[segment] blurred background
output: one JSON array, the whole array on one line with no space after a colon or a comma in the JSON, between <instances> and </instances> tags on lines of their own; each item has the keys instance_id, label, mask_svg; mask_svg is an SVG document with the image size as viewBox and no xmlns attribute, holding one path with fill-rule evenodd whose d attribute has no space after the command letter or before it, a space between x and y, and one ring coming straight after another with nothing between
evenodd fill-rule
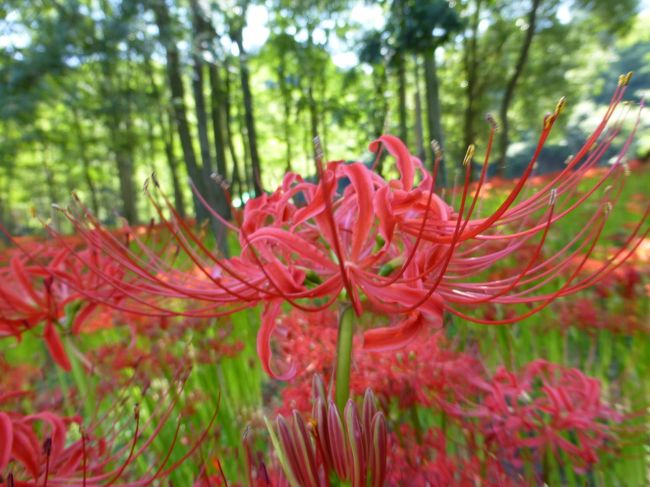
<instances>
[{"instance_id":1,"label":"blurred background","mask_svg":"<svg viewBox=\"0 0 650 487\"><path fill-rule=\"evenodd\" d=\"M52 203L66 204L73 189L103 222L114 223L119 213L133 223L147 221L151 215L141 188L152 171L181 214L206 218L205 210L192 192L188 177L222 215L229 213L221 189L209 176L216 172L229 183L235 205L278 184L288 169L310 177L315 174L313 136L320 135L328 159L371 159L366 145L385 131L401 137L413 152L431 165L430 139L438 140L445 150L446 186L453 186L468 143L477 143L476 161L482 161L489 129L484 116L490 111L501 125L489 173L512 178L527 164L546 115L563 95L570 103L539 161L538 172L557 171L596 125L622 72L634 71L627 98L637 104L650 90L650 2L593 0L346 1L78 0L4 0L0 8L0 223L19 235L41 227L29 212L50 215ZM639 133L628 158L646 160L650 152L649 119L643 113ZM626 124L633 125L639 110L633 105Z\"/></svg>"}]
</instances>

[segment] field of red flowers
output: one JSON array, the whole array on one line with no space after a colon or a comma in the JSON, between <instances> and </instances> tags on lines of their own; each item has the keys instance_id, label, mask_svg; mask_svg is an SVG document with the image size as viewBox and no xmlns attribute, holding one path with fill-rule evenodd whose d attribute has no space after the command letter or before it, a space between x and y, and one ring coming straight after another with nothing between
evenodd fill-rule
<instances>
[{"instance_id":1,"label":"field of red flowers","mask_svg":"<svg viewBox=\"0 0 650 487\"><path fill-rule=\"evenodd\" d=\"M561 173L535 177L537 153L519 181L486 181L486 163L478 181L470 182L473 146L464 163L465 182L445 200L435 189L436 169L428 171L396 137L385 135L370 144L370 152L385 153L393 171L384 178L362 164L318 161L319 179L313 183L290 172L276 190L249 202L221 224L231 230L231 258L218 252L208 232L177 216L154 179L148 189L160 223L114 230L103 227L79 200L60 212L74 225L74 235L62 235L48 226L48 238L16 238L0 255L0 486L186 485L313 486L646 485L648 468L650 240L648 236L650 170L641 163L628 164L625 151L630 139L612 117L623 93L619 87L601 124ZM624 139L623 150L608 166L598 165L617 137ZM561 111L560 105L544 122L538 153Z\"/></svg>"}]
</instances>

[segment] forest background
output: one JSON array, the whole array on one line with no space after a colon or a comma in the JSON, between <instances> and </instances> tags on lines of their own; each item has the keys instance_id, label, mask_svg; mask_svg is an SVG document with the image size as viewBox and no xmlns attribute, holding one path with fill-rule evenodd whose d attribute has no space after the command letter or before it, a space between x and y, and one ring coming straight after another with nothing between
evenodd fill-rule
<instances>
[{"instance_id":1,"label":"forest background","mask_svg":"<svg viewBox=\"0 0 650 487\"><path fill-rule=\"evenodd\" d=\"M236 207L265 188L274 188L289 169L311 177L315 172L312 138L320 135L328 159L372 160L366 145L384 131L397 135L430 166L432 157L429 140L438 140L445 154L441 183L454 186L467 145L477 143L476 161L481 161L488 131L484 114L491 112L502 128L489 173L511 178L527 163L544 116L562 95L568 97L568 113L540 157L537 172L557 171L594 125L621 73L635 71L628 94L635 103L650 91L650 3L634 1L582 0L359 1L137 0L5 0L0 7L0 222L16 234L32 233L41 226L29 213L56 216L50 205L67 202L74 189L102 221L114 225L119 214L133 223L146 222L151 215L140 186L153 171L181 214L209 218L188 184L188 177L222 215L229 213L221 187L210 178L214 172L229 183ZM650 152L649 117L643 113L640 132L629 155L646 160Z\"/></svg>"}]
</instances>

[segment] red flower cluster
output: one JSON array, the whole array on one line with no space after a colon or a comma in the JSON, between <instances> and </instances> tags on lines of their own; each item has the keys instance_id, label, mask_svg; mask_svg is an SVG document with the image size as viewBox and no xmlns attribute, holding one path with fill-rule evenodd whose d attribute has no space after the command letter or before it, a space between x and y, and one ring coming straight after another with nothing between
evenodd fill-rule
<instances>
[{"instance_id":1,"label":"red flower cluster","mask_svg":"<svg viewBox=\"0 0 650 487\"><path fill-rule=\"evenodd\" d=\"M516 372L500 368L491 375L476 356L449 350L449 345L439 332L411 343L397 354L377 354L357 350L351 388L359 395L368 387L373 390L383 408L387 410L395 406L402 411L412 412L420 408L438 412L459 429L464 442L456 447L460 456L443 456L441 432L394 434L388 460L388 472L395 475L419 475L434 485L463 485L457 472L474 472L478 478L517 479L524 473L524 466L542 462L545 454L554 454L578 468L585 469L597 462L599 453L610 449L616 437L611 425L622 422L624 417L605 404L601 398L600 382L575 369L567 368L541 360L534 361ZM334 316L320 316L322 331L318 347L309 345L307 338L313 335L312 314L293 310L281 324L284 336L284 352L292 356L301 373L283 389L281 412L297 408L307 413L310 382L313 373L331 374L329 358L336 348L336 321ZM484 463L470 468L470 463L474 462L479 444L485 454ZM484 468L493 469L488 478L480 473ZM501 484L495 480L493 485L510 485L504 480ZM416 447L413 443L419 437L423 438ZM451 472L450 477L445 477L445 471Z\"/></svg>"},{"instance_id":2,"label":"red flower cluster","mask_svg":"<svg viewBox=\"0 0 650 487\"><path fill-rule=\"evenodd\" d=\"M62 329L77 335L94 316L98 310L98 302L89 298L88 293L105 301L115 304L119 302L119 294L93 271L80 262L85 261L92 262L94 269L101 269L103 273L114 276L121 276L123 272L118 265L106 257L89 249L73 251L50 244L37 247L25 254L22 249L15 250L9 260L9 265L0 267L0 338L10 336L20 339L23 333L44 323L43 337L53 360L65 370L70 370L70 363L58 330Z\"/></svg>"}]
</instances>

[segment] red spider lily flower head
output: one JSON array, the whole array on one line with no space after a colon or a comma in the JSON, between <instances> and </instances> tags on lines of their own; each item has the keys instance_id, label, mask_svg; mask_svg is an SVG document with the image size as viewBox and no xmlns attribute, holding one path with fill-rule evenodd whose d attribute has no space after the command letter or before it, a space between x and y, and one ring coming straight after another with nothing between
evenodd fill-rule
<instances>
[{"instance_id":1,"label":"red spider lily flower head","mask_svg":"<svg viewBox=\"0 0 650 487\"><path fill-rule=\"evenodd\" d=\"M82 417L64 417L48 409L30 414L24 414L9 409L8 404L0 392L0 461L0 485L11 485L28 487L57 486L84 487L93 485L138 486L149 485L168 476L196 451L205 439L215 420L217 409L202 433L192 438L181 433L181 419L177 423L167 453L156 455L156 460L140 480L128 480L130 467L149 456L148 452L178 406L178 395L163 393L153 409L147 410L148 419L142 420L139 405L134 408L132 434L125 429L123 418L112 416L119 413L119 407L92 420L84 428ZM183 443L191 445L183 455L174 462L170 462L171 455L181 437ZM172 387L181 392L187 377L180 377ZM127 399L123 398L117 402L121 404Z\"/></svg>"},{"instance_id":2,"label":"red spider lily flower head","mask_svg":"<svg viewBox=\"0 0 650 487\"><path fill-rule=\"evenodd\" d=\"M361 415L353 401L349 400L342 415L331 399L328 399L320 376L315 376L313 386L313 410L311 420L307 423L299 412L294 411L289 421L280 415L276 421L276 429L279 460L290 484L311 487L319 487L329 485L329 479L332 475L354 487L373 486L383 486L386 475L387 443L387 427L383 413L377 410L372 392L368 390L364 397Z\"/></svg>"},{"instance_id":3,"label":"red spider lily flower head","mask_svg":"<svg viewBox=\"0 0 650 487\"><path fill-rule=\"evenodd\" d=\"M586 376L580 370L565 368L540 359L528 364L518 375L500 368L495 375L489 390L476 412L482 419L482 428L486 441L486 446L501 458L506 458L514 466L520 466L524 461L539 460L548 450L557 456L561 451L571 462L575 469L581 471L597 462L599 452L607 449L616 439L612 425L623 420L622 415L601 402L600 382L596 379Z\"/></svg>"},{"instance_id":4,"label":"red spider lily flower head","mask_svg":"<svg viewBox=\"0 0 650 487\"><path fill-rule=\"evenodd\" d=\"M65 212L92 248L108 253L129 275L120 281L99 270L95 272L129 298L118 306L125 311L145 314L199 316L218 316L261 303L265 306L258 338L258 352L268 374L285 380L295 374L295 367L277 374L271 367L271 338L283 313L283 302L304 311L317 312L332 306L340 300L350 303L358 316L369 309L391 317L390 322L364 331L363 349L370 351L388 350L404 346L427 325L440 327L444 310L478 323L497 324L513 323L534 314L558 298L574 293L603 279L621 265L647 233L648 206L634 230L619 249L585 276L586 264L595 247L611 209L616 206L624 173L622 160L635 131L625 141L617 160L584 192L578 184L602 158L622 128L615 116L629 80L627 74L622 79L601 122L561 173L554 177L526 199L522 194L544 145L564 106L564 100L545 118L537 147L523 175L499 207L488 217L477 217L496 125L492 123L482 173L473 191L469 189L474 147L470 147L465 158L465 180L458 208L453 208L435 193L434 181L441 155L438 150L432 175L395 136L384 135L369 145L379 158L383 149L395 157L399 178L386 180L361 163L323 162L319 142L317 146L318 182L310 182L290 172L275 191L247 202L242 215L235 211L236 223L222 222L238 234L241 255L229 259L216 254L176 212L163 193L174 219L164 221L176 241L170 252L155 252L135 234L130 248L102 226L82 205L80 217ZM570 241L546 259L541 255L554 226L585 205L593 207L593 213ZM464 312L459 308L487 304L528 305L528 310L501 318L481 318ZM480 280L483 273L532 243L531 258L513 263L512 274L495 280ZM178 250L186 254L193 268L185 269L172 265ZM163 220L165 211L151 194L152 201ZM561 281L560 288L550 292L546 285Z\"/></svg>"},{"instance_id":5,"label":"red spider lily flower head","mask_svg":"<svg viewBox=\"0 0 650 487\"><path fill-rule=\"evenodd\" d=\"M86 299L85 290L92 289L95 295L114 302L120 301L113 287L107 287L106 282L80 264L69 250L52 245L12 253L7 266L0 267L0 337L14 337L19 340L22 334L44 324L43 336L51 357L57 365L67 371L72 368L60 335L60 329L76 335L88 324L99 311L98 302ZM78 255L87 256L93 265L114 276L118 276L122 273L117 266L106 257L90 250L80 250Z\"/></svg>"}]
</instances>

